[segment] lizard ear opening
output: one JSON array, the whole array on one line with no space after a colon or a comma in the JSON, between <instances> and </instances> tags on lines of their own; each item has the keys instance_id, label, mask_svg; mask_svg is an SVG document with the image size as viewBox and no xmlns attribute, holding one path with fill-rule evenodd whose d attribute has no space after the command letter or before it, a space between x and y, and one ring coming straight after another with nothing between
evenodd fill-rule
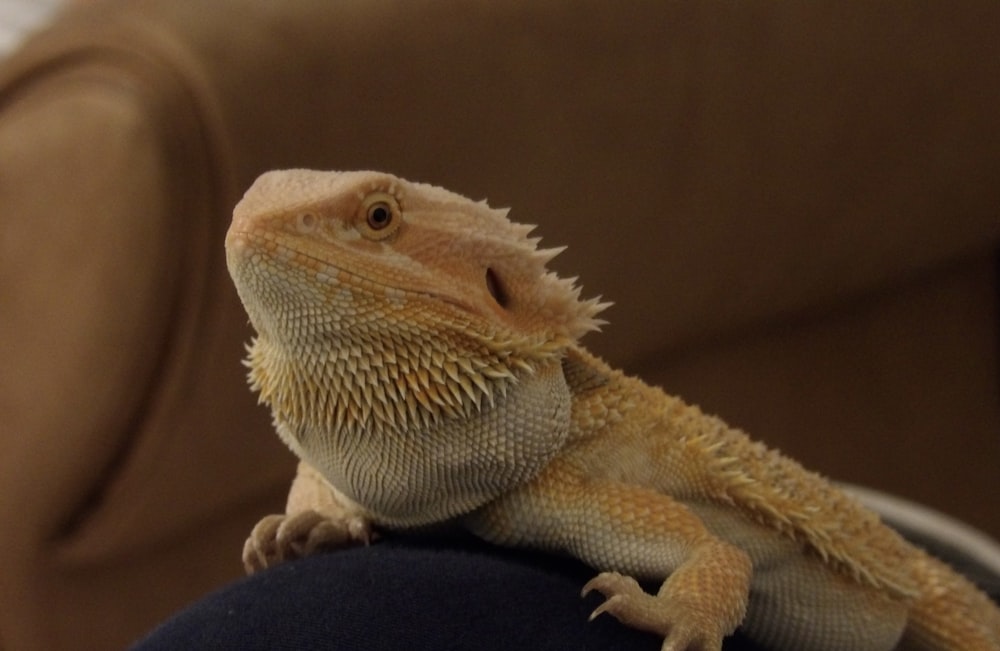
<instances>
[{"instance_id":1,"label":"lizard ear opening","mask_svg":"<svg viewBox=\"0 0 1000 651\"><path fill-rule=\"evenodd\" d=\"M485 278L487 290L500 307L505 308L509 305L509 297L495 271L491 268L487 268Z\"/></svg>"}]
</instances>

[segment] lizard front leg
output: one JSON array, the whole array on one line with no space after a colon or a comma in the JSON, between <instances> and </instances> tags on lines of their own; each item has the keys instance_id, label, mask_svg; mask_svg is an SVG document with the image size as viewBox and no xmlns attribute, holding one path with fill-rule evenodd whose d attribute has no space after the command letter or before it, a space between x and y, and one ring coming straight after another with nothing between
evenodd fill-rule
<instances>
[{"instance_id":1,"label":"lizard front leg","mask_svg":"<svg viewBox=\"0 0 1000 651\"><path fill-rule=\"evenodd\" d=\"M522 489L484 507L467 518L467 527L483 538L504 545L532 546L567 552L594 567L605 570L584 587L584 594L595 589L607 598L591 617L608 612L625 624L664 636L663 651L720 651L723 638L736 630L746 613L752 569L751 559L744 551L712 535L697 516L678 501L650 489L605 480L593 481L551 468ZM665 580L655 596L644 591L633 578Z\"/></svg>"},{"instance_id":2,"label":"lizard front leg","mask_svg":"<svg viewBox=\"0 0 1000 651\"><path fill-rule=\"evenodd\" d=\"M371 522L360 508L338 492L308 463L301 461L289 492L285 513L266 516L257 523L243 546L243 564L248 574L296 558L308 556L320 550L370 543L374 535Z\"/></svg>"}]
</instances>

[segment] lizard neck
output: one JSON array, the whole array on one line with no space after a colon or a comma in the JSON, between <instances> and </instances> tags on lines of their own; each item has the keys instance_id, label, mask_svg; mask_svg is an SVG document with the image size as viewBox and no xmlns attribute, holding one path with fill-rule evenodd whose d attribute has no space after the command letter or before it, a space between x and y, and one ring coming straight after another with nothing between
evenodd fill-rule
<instances>
[{"instance_id":1,"label":"lizard neck","mask_svg":"<svg viewBox=\"0 0 1000 651\"><path fill-rule=\"evenodd\" d=\"M474 509L534 477L561 450L569 431L571 396L558 358L535 362L504 374L497 372L464 389L460 370L456 381L446 370L415 369L413 373L385 371L385 358L379 360L386 374L374 373L375 359L342 360L329 344L320 352L287 351L259 337L250 349L251 378L263 401L270 405L278 433L292 451L316 468L332 485L370 512L377 523L392 527L416 527L444 521ZM423 355L428 359L435 357L432 349ZM448 386L448 381L459 383L457 388Z\"/></svg>"}]
</instances>

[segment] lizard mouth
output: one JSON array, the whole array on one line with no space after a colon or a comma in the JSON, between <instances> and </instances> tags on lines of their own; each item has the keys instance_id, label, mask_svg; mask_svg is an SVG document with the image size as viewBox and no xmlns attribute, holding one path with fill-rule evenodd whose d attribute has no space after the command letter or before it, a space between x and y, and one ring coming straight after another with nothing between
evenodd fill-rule
<instances>
[{"instance_id":1,"label":"lizard mouth","mask_svg":"<svg viewBox=\"0 0 1000 651\"><path fill-rule=\"evenodd\" d=\"M253 253L258 253L279 261L289 256L307 259L318 275L325 275L329 278L328 282L347 286L356 291L369 291L361 288L365 284L381 289L383 296L393 299L414 299L441 303L449 305L468 313L477 314L476 310L468 303L443 293L392 285L321 258L304 249L279 240L244 230L234 230L230 229L226 238L227 251L236 251L243 249L242 256L247 263L252 264Z\"/></svg>"}]
</instances>

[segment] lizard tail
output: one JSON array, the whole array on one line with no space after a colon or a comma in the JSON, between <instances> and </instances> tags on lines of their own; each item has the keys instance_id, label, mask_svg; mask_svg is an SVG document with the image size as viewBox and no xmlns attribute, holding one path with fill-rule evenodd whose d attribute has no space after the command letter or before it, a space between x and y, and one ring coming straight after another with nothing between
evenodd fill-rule
<instances>
[{"instance_id":1,"label":"lizard tail","mask_svg":"<svg viewBox=\"0 0 1000 651\"><path fill-rule=\"evenodd\" d=\"M1000 608L970 582L943 563L921 551L915 560L916 573L920 586L920 594L912 604L906 630L898 648L902 651L1000 651Z\"/></svg>"}]
</instances>

